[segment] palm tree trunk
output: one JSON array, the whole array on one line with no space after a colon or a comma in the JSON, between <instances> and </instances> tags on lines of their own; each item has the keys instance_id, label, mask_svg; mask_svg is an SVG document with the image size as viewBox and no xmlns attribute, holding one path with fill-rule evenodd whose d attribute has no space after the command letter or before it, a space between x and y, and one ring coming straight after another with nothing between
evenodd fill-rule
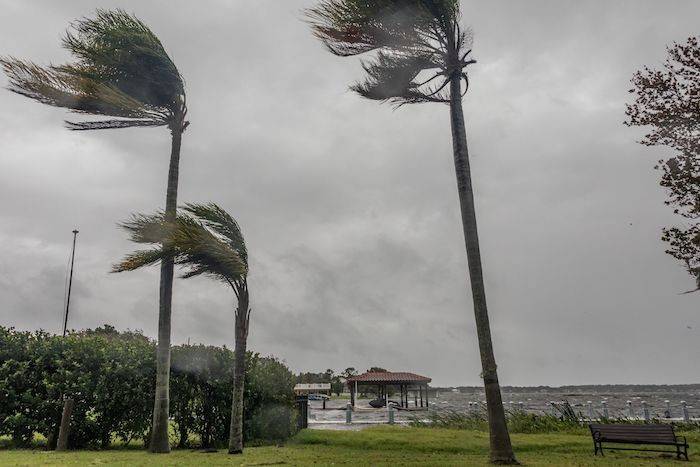
<instances>
[{"instance_id":1,"label":"palm tree trunk","mask_svg":"<svg viewBox=\"0 0 700 467\"><path fill-rule=\"evenodd\" d=\"M461 76L457 72L451 79L450 87L451 91L450 106L454 159L463 226L466 246L475 317L486 397L490 436L490 452L491 462L503 464L517 464L512 448L506 421L497 374L495 358L492 344L480 253L468 151L461 95Z\"/></svg>"},{"instance_id":2,"label":"palm tree trunk","mask_svg":"<svg viewBox=\"0 0 700 467\"><path fill-rule=\"evenodd\" d=\"M152 453L169 453L170 449L168 432L169 426L169 391L172 294L174 270L174 261L172 257L162 259L161 266L157 349L156 358L156 383L153 416L153 423L149 448ZM180 151L183 128L181 122L171 128L172 136L172 144L167 188L165 216L166 221L174 221L176 217Z\"/></svg>"},{"instance_id":3,"label":"palm tree trunk","mask_svg":"<svg viewBox=\"0 0 700 467\"><path fill-rule=\"evenodd\" d=\"M243 402L246 352L249 320L250 313L249 304L249 298L247 285L244 281L238 293L238 304L235 317L234 375L230 429L229 445L228 454L241 454L243 451Z\"/></svg>"}]
</instances>

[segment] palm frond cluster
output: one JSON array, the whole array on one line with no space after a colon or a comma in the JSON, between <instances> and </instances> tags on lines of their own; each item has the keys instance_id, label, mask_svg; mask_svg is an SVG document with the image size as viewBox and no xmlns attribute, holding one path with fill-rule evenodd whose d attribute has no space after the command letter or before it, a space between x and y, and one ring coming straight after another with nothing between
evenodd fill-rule
<instances>
[{"instance_id":1,"label":"palm frond cluster","mask_svg":"<svg viewBox=\"0 0 700 467\"><path fill-rule=\"evenodd\" d=\"M121 224L122 228L129 232L131 240L137 243L155 245L151 248L137 251L130 254L112 268L113 272L131 271L149 265L153 265L170 256L174 258L175 263L185 268L184 279L200 275L210 276L229 284L237 291L245 281L248 270L248 257L244 239L238 224L228 213L214 203L207 204L188 204L182 207L174 222L167 222L163 213L134 215L131 220Z\"/></svg>"},{"instance_id":2,"label":"palm frond cluster","mask_svg":"<svg viewBox=\"0 0 700 467\"><path fill-rule=\"evenodd\" d=\"M184 82L175 65L154 33L139 19L121 10L110 11L98 10L95 17L76 21L63 39L63 45L76 58L74 63L43 67L32 62L9 57L0 58L0 63L10 80L9 90L46 104L69 109L77 113L113 117L97 121L67 122L69 129L82 130L173 125L182 125L186 111Z\"/></svg>"},{"instance_id":3,"label":"palm frond cluster","mask_svg":"<svg viewBox=\"0 0 700 467\"><path fill-rule=\"evenodd\" d=\"M466 81L465 92L468 85L468 76L464 68L475 62L470 56L471 34L469 30L462 30L459 24L459 0L324 0L316 7L307 10L306 14L315 34L334 55L351 56L376 51L375 58L362 62L368 76L365 80L352 85L351 89L368 99L388 101L398 106L412 103L435 102L449 103L450 95L449 82L454 78Z\"/></svg>"}]
</instances>

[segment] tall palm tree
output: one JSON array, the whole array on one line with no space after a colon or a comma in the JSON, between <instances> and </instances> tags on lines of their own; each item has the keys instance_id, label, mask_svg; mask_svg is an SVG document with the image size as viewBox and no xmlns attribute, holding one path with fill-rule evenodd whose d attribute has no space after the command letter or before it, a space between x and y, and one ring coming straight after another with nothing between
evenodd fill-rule
<instances>
[{"instance_id":1,"label":"tall palm tree","mask_svg":"<svg viewBox=\"0 0 700 467\"><path fill-rule=\"evenodd\" d=\"M432 102L449 104L450 109L454 160L472 292L489 421L491 461L495 463L516 463L510 440L498 381L489 323L481 262L462 102L469 83L466 67L475 62L470 56L470 33L460 27L459 0L322 0L317 6L306 11L308 20L315 34L333 54L343 57L375 52L375 57L362 63L368 77L362 82L352 85L351 89L368 99L391 102L399 107L408 104Z\"/></svg>"},{"instance_id":2,"label":"tall palm tree","mask_svg":"<svg viewBox=\"0 0 700 467\"><path fill-rule=\"evenodd\" d=\"M154 248L138 251L128 256L112 270L116 272L127 271L164 261L170 253L176 264L186 267L184 279L204 274L215 278L230 286L237 299L235 315L234 376L231 420L230 425L229 454L240 454L243 449L243 399L246 351L250 316L248 281L248 257L244 238L236 221L225 211L214 203L206 204L186 204L174 222L161 214L148 216L138 215L122 226L131 233L132 242L158 245Z\"/></svg>"},{"instance_id":3,"label":"tall palm tree","mask_svg":"<svg viewBox=\"0 0 700 467\"><path fill-rule=\"evenodd\" d=\"M10 80L9 90L48 105L66 108L72 112L109 118L95 121L65 122L70 130L89 130L165 126L170 130L172 138L166 200L165 217L174 220L176 212L180 151L182 135L189 123L185 119L187 111L183 78L156 35L139 19L121 10L98 10L94 18L77 20L63 38L63 45L75 57L75 62L66 65L43 67L30 62L9 57L0 59L0 63ZM157 358L157 372L151 441L149 446L152 452L169 452L168 432L171 307L173 276L173 260L166 258L161 265Z\"/></svg>"}]
</instances>

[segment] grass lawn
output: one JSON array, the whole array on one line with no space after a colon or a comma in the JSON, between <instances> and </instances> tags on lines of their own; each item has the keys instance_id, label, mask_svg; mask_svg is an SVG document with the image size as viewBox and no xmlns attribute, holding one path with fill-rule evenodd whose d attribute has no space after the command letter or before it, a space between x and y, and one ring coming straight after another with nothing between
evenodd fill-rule
<instances>
[{"instance_id":1,"label":"grass lawn","mask_svg":"<svg viewBox=\"0 0 700 467\"><path fill-rule=\"evenodd\" d=\"M216 453L205 453L187 450L174 451L168 455L155 455L134 449L118 449L103 451L82 451L66 453L26 450L0 450L0 465L32 466L37 465L119 465L126 466L165 465L169 466L248 465L372 465L483 465L487 463L488 435L483 432L445 429L380 426L356 432L307 430L300 433L283 447L259 447L246 449L243 456L230 456L223 451ZM691 433L689 437L691 463L682 464L674 458L663 458L659 453L608 452L605 458L593 456L590 435L582 434L514 434L513 439L518 459L525 465L572 466L598 465L602 466L657 465L700 465L700 433Z\"/></svg>"}]
</instances>

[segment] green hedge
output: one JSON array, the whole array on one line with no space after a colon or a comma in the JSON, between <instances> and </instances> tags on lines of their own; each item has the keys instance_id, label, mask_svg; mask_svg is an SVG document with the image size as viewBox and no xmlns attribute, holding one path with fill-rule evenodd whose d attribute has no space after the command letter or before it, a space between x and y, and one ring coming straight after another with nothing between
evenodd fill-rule
<instances>
[{"instance_id":1,"label":"green hedge","mask_svg":"<svg viewBox=\"0 0 700 467\"><path fill-rule=\"evenodd\" d=\"M35 433L45 436L50 445L55 442L64 394L68 394L76 401L69 443L71 447L107 448L115 439L127 444L134 439L147 441L151 418L155 377L155 343L138 332L118 332L109 325L101 328L70 334L65 338L40 331L29 333L0 326L0 435L11 435L14 445L23 446L30 444ZM227 442L231 405L233 352L227 348L199 345L173 346L171 369L171 415L174 430L173 445L183 446L219 447ZM294 426L293 395L294 376L285 365L276 359L249 352L247 358L244 403L244 431L247 442L257 444L285 439L291 435Z\"/></svg>"}]
</instances>

